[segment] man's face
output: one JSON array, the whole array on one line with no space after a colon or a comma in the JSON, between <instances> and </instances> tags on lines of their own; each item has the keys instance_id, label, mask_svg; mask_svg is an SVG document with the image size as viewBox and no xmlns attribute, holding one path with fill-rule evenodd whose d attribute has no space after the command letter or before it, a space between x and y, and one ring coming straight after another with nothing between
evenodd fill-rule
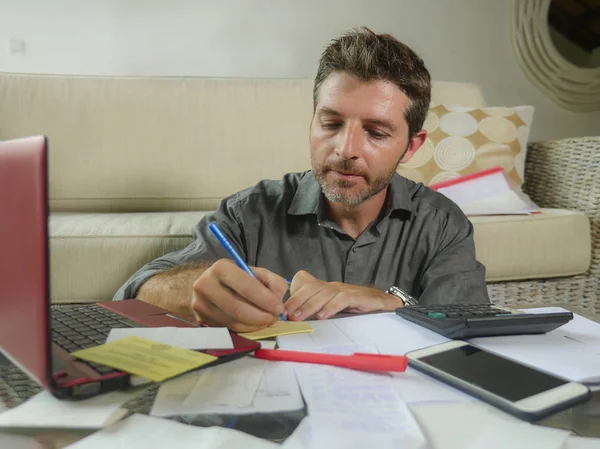
<instances>
[{"instance_id":1,"label":"man's face","mask_svg":"<svg viewBox=\"0 0 600 449\"><path fill-rule=\"evenodd\" d=\"M408 136L408 125L404 117L405 110L411 104L409 98L395 85L388 81L377 80L365 82L343 72L335 72L328 76L321 85L310 132L311 160L313 171L325 196L329 201L351 206L356 206L385 189L390 183L400 160L404 162L413 154L403 157L409 145Z\"/></svg>"}]
</instances>

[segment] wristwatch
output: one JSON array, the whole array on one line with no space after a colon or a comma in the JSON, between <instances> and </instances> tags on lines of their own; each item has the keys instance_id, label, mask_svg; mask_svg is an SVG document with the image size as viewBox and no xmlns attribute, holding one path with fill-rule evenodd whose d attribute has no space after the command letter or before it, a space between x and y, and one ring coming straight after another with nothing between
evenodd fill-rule
<instances>
[{"instance_id":1,"label":"wristwatch","mask_svg":"<svg viewBox=\"0 0 600 449\"><path fill-rule=\"evenodd\" d=\"M409 294L397 286L393 286L388 289L386 293L399 297L403 302L405 306L417 306L418 304L417 300Z\"/></svg>"}]
</instances>

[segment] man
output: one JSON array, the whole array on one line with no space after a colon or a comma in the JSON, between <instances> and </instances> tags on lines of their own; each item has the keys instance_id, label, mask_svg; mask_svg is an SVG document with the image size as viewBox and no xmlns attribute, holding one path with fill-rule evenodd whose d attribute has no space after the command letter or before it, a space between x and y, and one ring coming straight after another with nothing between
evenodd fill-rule
<instances>
[{"instance_id":1,"label":"man","mask_svg":"<svg viewBox=\"0 0 600 449\"><path fill-rule=\"evenodd\" d=\"M424 303L489 302L485 282L485 268L475 260L472 226L457 206L442 195L396 174L397 165L408 161L426 140L427 132L421 129L430 103L430 76L422 61L412 50L389 35L378 35L362 27L332 41L321 56L313 91L314 113L310 129L311 172L287 174L281 181L263 181L224 200L216 212L204 218L195 228L195 241L185 249L162 257L144 266L115 294L115 299L137 298L175 312L192 314L200 321L241 331L251 331L270 325L284 312L290 320L303 320L312 316L324 320L341 311L364 312L395 309L403 305L401 298L385 292L392 286L400 287ZM208 228L216 221L259 278L255 279L234 263ZM290 297L284 304L288 288ZM293 278L290 286L285 277Z\"/></svg>"}]
</instances>

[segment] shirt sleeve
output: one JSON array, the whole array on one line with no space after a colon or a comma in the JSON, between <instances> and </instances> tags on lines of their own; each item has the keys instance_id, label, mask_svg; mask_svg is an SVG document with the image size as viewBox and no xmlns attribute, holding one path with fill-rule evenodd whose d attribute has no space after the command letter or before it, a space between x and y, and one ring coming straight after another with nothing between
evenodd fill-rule
<instances>
[{"instance_id":1,"label":"shirt sleeve","mask_svg":"<svg viewBox=\"0 0 600 449\"><path fill-rule=\"evenodd\" d=\"M485 280L485 267L476 260L473 225L460 210L457 208L450 212L445 226L441 229L440 242L438 249L423 274L420 285L422 292L418 301L423 304L484 303L490 303Z\"/></svg>"},{"instance_id":2,"label":"shirt sleeve","mask_svg":"<svg viewBox=\"0 0 600 449\"><path fill-rule=\"evenodd\" d=\"M141 286L152 276L181 264L200 262L212 262L224 258L231 258L209 228L210 223L216 222L242 257L246 257L243 228L238 218L239 199L237 194L223 200L216 211L203 217L195 227L193 233L194 241L185 248L162 256L146 264L133 274L115 293L113 300L119 300L135 298Z\"/></svg>"}]
</instances>

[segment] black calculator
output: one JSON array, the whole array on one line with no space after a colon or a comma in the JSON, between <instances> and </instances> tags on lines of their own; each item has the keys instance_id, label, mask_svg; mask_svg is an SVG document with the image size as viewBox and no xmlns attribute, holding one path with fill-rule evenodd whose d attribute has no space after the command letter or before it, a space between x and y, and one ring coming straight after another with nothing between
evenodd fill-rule
<instances>
[{"instance_id":1,"label":"black calculator","mask_svg":"<svg viewBox=\"0 0 600 449\"><path fill-rule=\"evenodd\" d=\"M428 305L406 305L405 307L396 309L396 314L405 319L452 339L461 339L477 337L526 334L543 334L559 327L573 319L572 312L528 313L521 311L514 311L494 306L488 303L478 304Z\"/></svg>"}]
</instances>

